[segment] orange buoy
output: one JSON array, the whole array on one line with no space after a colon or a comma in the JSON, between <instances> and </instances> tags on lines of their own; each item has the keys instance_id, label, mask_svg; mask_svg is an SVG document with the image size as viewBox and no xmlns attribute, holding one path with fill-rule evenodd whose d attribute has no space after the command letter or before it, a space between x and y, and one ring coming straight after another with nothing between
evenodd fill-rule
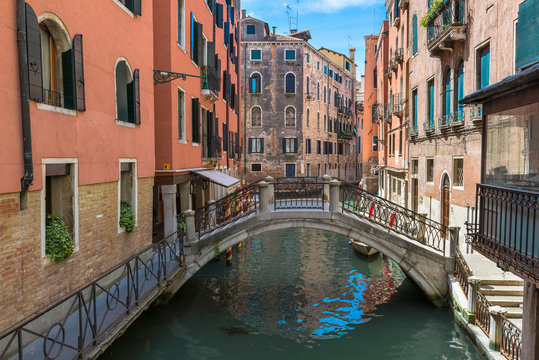
<instances>
[{"instance_id":1,"label":"orange buoy","mask_svg":"<svg viewBox=\"0 0 539 360\"><path fill-rule=\"evenodd\" d=\"M375 206L374 200L372 203L371 201L369 212L369 217L372 218L374 214Z\"/></svg>"}]
</instances>

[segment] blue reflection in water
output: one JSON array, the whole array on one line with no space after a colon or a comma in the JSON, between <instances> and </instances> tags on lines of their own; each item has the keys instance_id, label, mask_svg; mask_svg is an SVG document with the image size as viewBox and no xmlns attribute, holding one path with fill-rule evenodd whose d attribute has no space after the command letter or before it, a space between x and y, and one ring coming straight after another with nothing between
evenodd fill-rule
<instances>
[{"instance_id":1,"label":"blue reflection in water","mask_svg":"<svg viewBox=\"0 0 539 360\"><path fill-rule=\"evenodd\" d=\"M322 299L322 302L327 304L337 302L339 302L346 306L339 307L333 311L323 311L322 314L332 315L331 316L318 319L320 326L312 332L311 337L322 339L333 339L338 338L346 334L350 331L354 329L353 325L361 324L370 319L368 318L364 319L362 305L364 303L363 294L366 288L366 278L356 270L352 270L347 274L348 278L347 280L349 285L345 287L349 289L342 294L343 298L327 298ZM351 299L344 298L348 294ZM317 306L321 304L315 304L312 306Z\"/></svg>"}]
</instances>

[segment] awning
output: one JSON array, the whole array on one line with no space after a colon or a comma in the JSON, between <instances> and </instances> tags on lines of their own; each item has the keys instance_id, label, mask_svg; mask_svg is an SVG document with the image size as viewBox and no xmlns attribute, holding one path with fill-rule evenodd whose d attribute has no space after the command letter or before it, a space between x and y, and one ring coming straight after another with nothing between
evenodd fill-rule
<instances>
[{"instance_id":1,"label":"awning","mask_svg":"<svg viewBox=\"0 0 539 360\"><path fill-rule=\"evenodd\" d=\"M238 183L240 180L218 171L214 170L198 170L193 172L194 174L212 182L218 185L226 187L230 187Z\"/></svg>"}]
</instances>

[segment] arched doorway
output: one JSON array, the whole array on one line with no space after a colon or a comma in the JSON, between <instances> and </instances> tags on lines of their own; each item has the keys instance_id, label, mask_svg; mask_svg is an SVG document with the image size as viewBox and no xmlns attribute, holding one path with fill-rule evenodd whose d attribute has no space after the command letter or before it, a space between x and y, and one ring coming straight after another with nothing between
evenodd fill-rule
<instances>
[{"instance_id":1,"label":"arched doorway","mask_svg":"<svg viewBox=\"0 0 539 360\"><path fill-rule=\"evenodd\" d=\"M449 176L445 173L442 179L441 208L441 218L443 226L449 226L449 222L450 200L450 183Z\"/></svg>"}]
</instances>

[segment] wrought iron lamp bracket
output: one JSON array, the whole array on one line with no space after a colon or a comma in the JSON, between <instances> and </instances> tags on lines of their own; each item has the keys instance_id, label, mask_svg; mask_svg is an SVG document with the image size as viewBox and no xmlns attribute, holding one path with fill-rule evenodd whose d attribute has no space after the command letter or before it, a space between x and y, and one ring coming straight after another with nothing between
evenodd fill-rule
<instances>
[{"instance_id":1,"label":"wrought iron lamp bracket","mask_svg":"<svg viewBox=\"0 0 539 360\"><path fill-rule=\"evenodd\" d=\"M179 79L186 80L188 76L189 77L199 78L204 80L205 82L207 77L203 76L186 74L162 70L157 70L153 69L154 84L162 84L170 82Z\"/></svg>"}]
</instances>

